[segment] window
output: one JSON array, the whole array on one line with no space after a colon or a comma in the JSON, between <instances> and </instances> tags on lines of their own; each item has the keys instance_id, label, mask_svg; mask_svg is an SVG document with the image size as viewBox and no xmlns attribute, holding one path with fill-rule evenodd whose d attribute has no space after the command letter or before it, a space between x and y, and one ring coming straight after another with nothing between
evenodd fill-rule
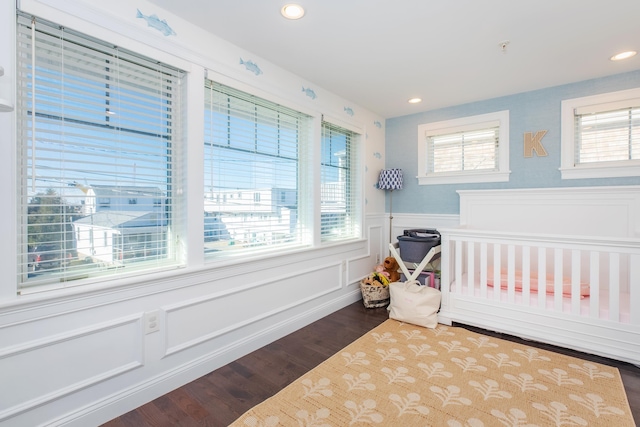
<instances>
[{"instance_id":1,"label":"window","mask_svg":"<svg viewBox=\"0 0 640 427\"><path fill-rule=\"evenodd\" d=\"M492 182L509 181L509 111L492 113L420 125L418 129L419 137L418 156L420 185L483 182Z\"/></svg>"},{"instance_id":2,"label":"window","mask_svg":"<svg viewBox=\"0 0 640 427\"><path fill-rule=\"evenodd\" d=\"M561 170L563 179L593 178L635 176L640 175L640 88L562 101L562 165Z\"/></svg>"},{"instance_id":3,"label":"window","mask_svg":"<svg viewBox=\"0 0 640 427\"><path fill-rule=\"evenodd\" d=\"M332 241L360 237L361 195L359 181L359 159L357 145L357 136L354 132L323 121L322 126L321 154L321 241Z\"/></svg>"},{"instance_id":4,"label":"window","mask_svg":"<svg viewBox=\"0 0 640 427\"><path fill-rule=\"evenodd\" d=\"M311 118L305 114L207 79L205 83L205 126L204 157L205 217L217 219L205 221L205 234L209 240L205 243L205 252L217 256L227 253L245 253L249 251L274 250L279 248L311 243L311 232L302 222L305 204L311 197L312 191L306 191L303 182L307 181L310 146Z\"/></svg>"},{"instance_id":5,"label":"window","mask_svg":"<svg viewBox=\"0 0 640 427\"><path fill-rule=\"evenodd\" d=\"M180 181L180 167L176 160L181 144L181 83L183 72L111 45L47 22L20 15L17 22L18 121L19 225L19 289L45 289L76 284L79 278L125 274L132 271L176 265L176 257L171 236L176 223L174 215L174 190ZM37 250L44 245L55 249L48 252L47 263ZM100 245L97 236L111 234L106 246ZM166 200L165 204L155 205L157 199ZM136 198L137 204L128 203Z\"/></svg>"}]
</instances>

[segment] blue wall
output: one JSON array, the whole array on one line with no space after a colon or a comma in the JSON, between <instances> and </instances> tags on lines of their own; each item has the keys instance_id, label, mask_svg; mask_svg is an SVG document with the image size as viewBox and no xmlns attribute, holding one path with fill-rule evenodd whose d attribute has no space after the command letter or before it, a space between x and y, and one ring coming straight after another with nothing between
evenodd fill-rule
<instances>
[{"instance_id":1,"label":"blue wall","mask_svg":"<svg viewBox=\"0 0 640 427\"><path fill-rule=\"evenodd\" d=\"M640 70L633 72L554 87L399 117L386 120L386 156L385 167L390 168L402 168L404 176L404 188L393 193L393 211L397 213L428 213L459 214L459 199L456 190L468 189L524 188L618 185L640 185L640 177L561 180L560 170L561 101L568 99L640 87ZM493 112L509 109L510 117L510 177L508 182L500 183L442 185L418 185L418 163L417 158L418 136L418 125L427 123ZM549 156L525 158L523 154L523 136L525 132L536 132L542 130L548 131L541 141Z\"/></svg>"}]
</instances>

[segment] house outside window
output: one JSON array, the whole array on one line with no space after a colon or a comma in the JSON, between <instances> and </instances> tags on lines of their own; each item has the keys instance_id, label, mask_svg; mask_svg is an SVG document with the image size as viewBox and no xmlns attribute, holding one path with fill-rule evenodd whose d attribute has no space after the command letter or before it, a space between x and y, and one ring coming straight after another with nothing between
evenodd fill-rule
<instances>
[{"instance_id":1,"label":"house outside window","mask_svg":"<svg viewBox=\"0 0 640 427\"><path fill-rule=\"evenodd\" d=\"M509 111L491 113L419 125L418 130L418 160L419 172L418 179L420 185L485 182L500 182L509 180Z\"/></svg>"},{"instance_id":2,"label":"house outside window","mask_svg":"<svg viewBox=\"0 0 640 427\"><path fill-rule=\"evenodd\" d=\"M19 283L21 293L67 286L66 282L73 280L74 287L87 277L118 276L141 270L164 268L179 262L171 246L175 240L170 236L177 220L173 215L175 185L181 181L181 165L174 159L181 148L183 91L181 83L185 72L88 36L36 18L20 14L17 19L17 109L19 208L18 225ZM150 249L137 251L127 260L120 256L126 247L103 247L98 236L107 234L125 236L119 240L124 244L135 236L143 235ZM28 250L45 246L54 261L27 270ZM154 200L160 196L167 204L154 209ZM153 263L142 254L154 253ZM134 197L137 204L129 204Z\"/></svg>"},{"instance_id":3,"label":"house outside window","mask_svg":"<svg viewBox=\"0 0 640 427\"><path fill-rule=\"evenodd\" d=\"M311 117L303 113L205 78L205 98L204 185L207 190L204 196L205 218L218 218L215 222L210 219L205 220L205 255L212 257L217 257L261 251L276 251L281 248L312 244L311 228L302 224L301 212L308 209L313 192L304 190L305 177L309 174L309 163L311 135Z\"/></svg>"},{"instance_id":4,"label":"house outside window","mask_svg":"<svg viewBox=\"0 0 640 427\"><path fill-rule=\"evenodd\" d=\"M561 151L561 171L563 179L598 178L640 176L640 88L566 100L562 102L561 110L562 120Z\"/></svg>"},{"instance_id":5,"label":"house outside window","mask_svg":"<svg viewBox=\"0 0 640 427\"><path fill-rule=\"evenodd\" d=\"M358 238L361 234L361 209L360 160L358 143L359 135L352 131L326 121L322 122L321 153L321 196L320 200L321 212L321 238L322 242Z\"/></svg>"}]
</instances>

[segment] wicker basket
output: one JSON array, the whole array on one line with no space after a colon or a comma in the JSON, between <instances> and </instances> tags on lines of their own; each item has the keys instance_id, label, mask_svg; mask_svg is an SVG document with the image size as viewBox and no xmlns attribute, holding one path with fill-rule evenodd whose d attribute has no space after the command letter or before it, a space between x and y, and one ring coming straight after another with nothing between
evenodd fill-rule
<instances>
[{"instance_id":1,"label":"wicker basket","mask_svg":"<svg viewBox=\"0 0 640 427\"><path fill-rule=\"evenodd\" d=\"M390 302L389 286L375 286L362 282L361 281L360 286L362 294L364 306L368 308L386 307Z\"/></svg>"}]
</instances>

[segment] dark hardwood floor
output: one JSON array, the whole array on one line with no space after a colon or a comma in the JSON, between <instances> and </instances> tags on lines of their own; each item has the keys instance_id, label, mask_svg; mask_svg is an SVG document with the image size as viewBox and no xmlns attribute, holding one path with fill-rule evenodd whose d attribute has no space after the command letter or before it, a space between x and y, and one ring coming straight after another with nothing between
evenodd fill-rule
<instances>
[{"instance_id":1,"label":"dark hardwood floor","mask_svg":"<svg viewBox=\"0 0 640 427\"><path fill-rule=\"evenodd\" d=\"M365 309L361 302L357 302L202 377L105 424L106 427L215 426L226 426L252 407L271 396L314 367L387 319L388 315L385 308ZM640 424L640 368L632 365L582 353L527 341L528 345L534 346L617 367L620 371L636 424ZM474 331L515 341L523 341L517 338L469 327Z\"/></svg>"}]
</instances>

